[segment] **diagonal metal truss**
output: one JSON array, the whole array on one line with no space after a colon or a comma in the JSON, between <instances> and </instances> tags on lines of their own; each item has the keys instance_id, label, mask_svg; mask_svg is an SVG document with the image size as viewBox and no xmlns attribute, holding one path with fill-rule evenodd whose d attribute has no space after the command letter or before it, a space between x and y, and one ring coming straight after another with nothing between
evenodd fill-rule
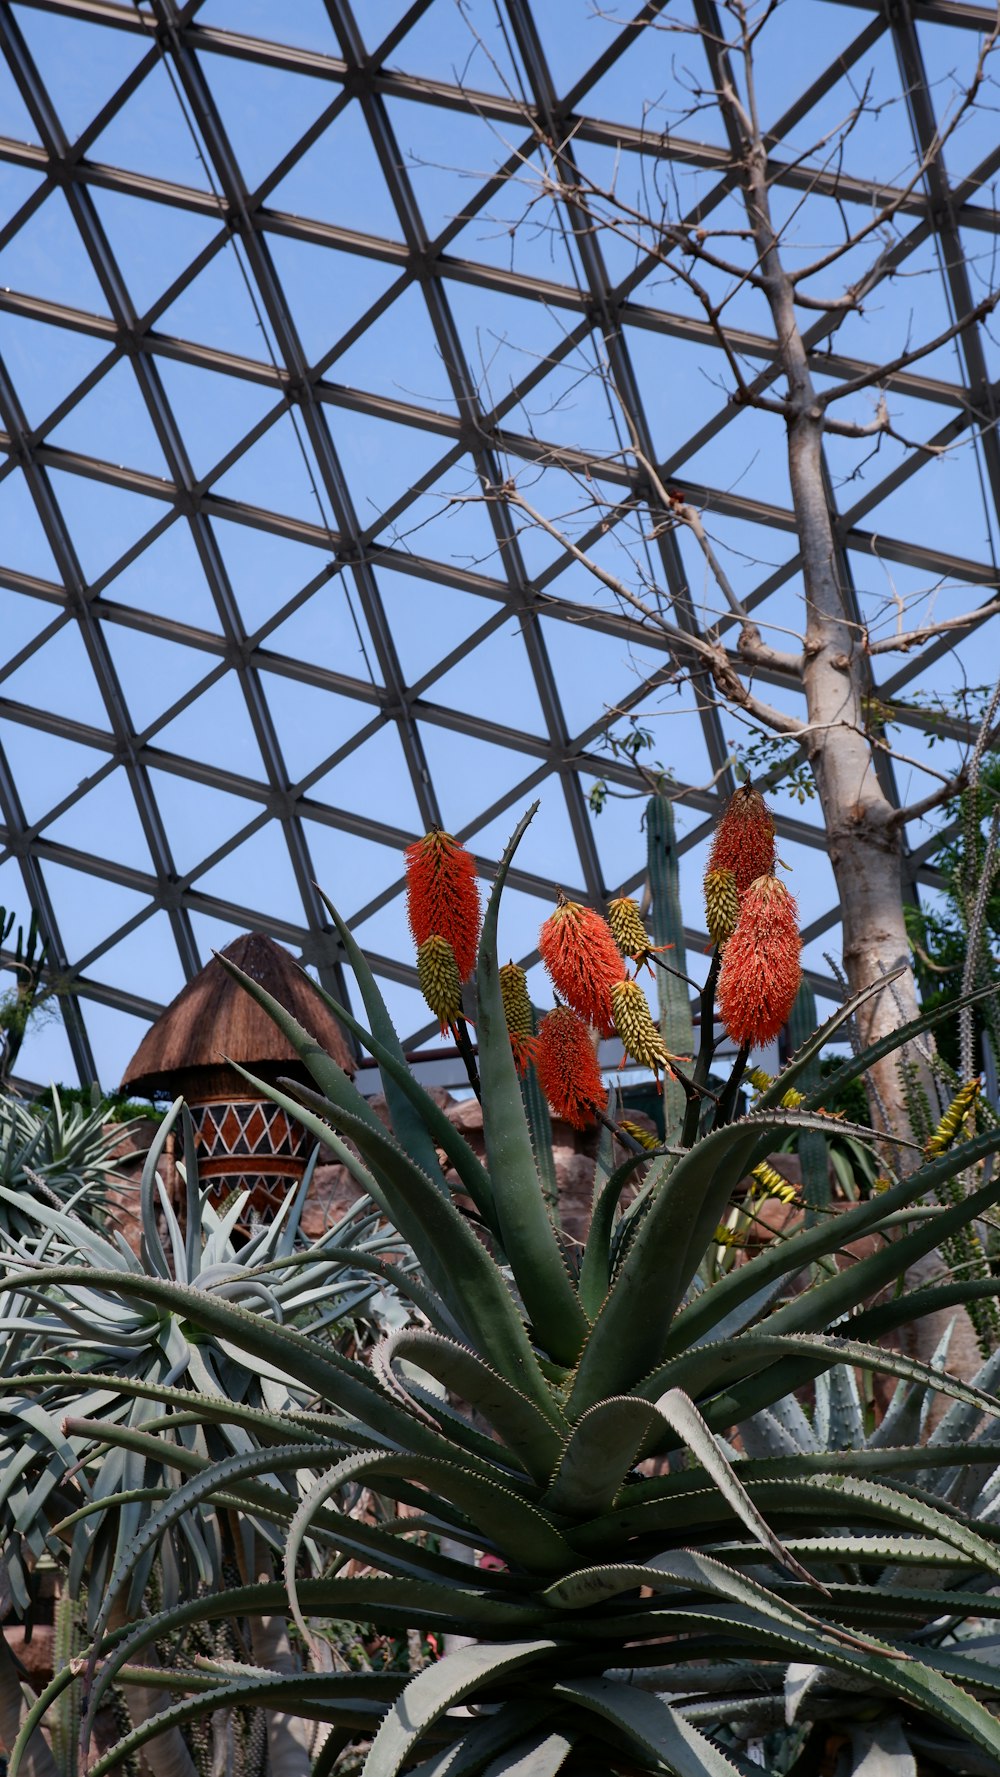
<instances>
[{"instance_id":1,"label":"diagonal metal truss","mask_svg":"<svg viewBox=\"0 0 1000 1777\"><path fill-rule=\"evenodd\" d=\"M234 10L211 0L0 0L0 47L30 124L29 140L0 137L0 162L37 180L0 226L0 263L58 193L101 293L103 312L29 288L0 287L0 313L92 340L100 355L42 420L27 418L24 382L0 352L0 495L14 476L26 488L55 572L34 572L0 536L0 585L49 619L19 648L0 646L0 723L91 749L102 761L50 807L26 814L26 785L0 741L0 872L9 862L49 936L73 1061L83 1082L108 1066L87 1033L90 1004L149 1019L166 998L158 953L126 985L109 965L117 946L163 912L184 978L204 961L199 919L266 930L299 950L331 991L346 997L338 944L317 888L308 832L314 826L402 852L416 827L381 817L377 783L360 811L331 801L322 781L387 729L397 738L420 829L448 816L449 782L430 765L426 739L440 731L504 750L516 766L456 829L488 867L498 848L476 838L541 788L558 798L570 838L559 865L563 888L590 900L639 881L639 856L602 855L585 788L594 777L636 793L645 781L626 757L601 750L609 716L597 682L585 724L568 720L560 640L585 623L614 659L635 651L636 673L614 707L622 720L664 691L677 663L628 613L582 602L568 551L532 568L525 540L500 502L479 508L493 545L478 559L423 540L427 491L462 473L493 485L524 468L593 475L610 502L576 540L595 548L639 502L656 519L653 495L622 447L595 452L546 434L544 404L554 371L603 363L615 392L607 413L613 433L620 399L661 478L758 543L763 565L795 530L779 491L769 500L685 473L695 456L724 434L738 464L749 419L723 400L675 423L670 452L657 451L649 416L663 392L644 381L633 346L643 336L667 342L674 362L717 345L705 320L650 297L648 253L617 274L599 235L546 199L545 227L560 245L549 275L469 246L469 228L522 183L536 146L535 123L571 157L609 149L667 173L700 176L690 221L702 224L731 196L735 176L721 130L661 135L644 123L641 85L610 120L593 93L627 59L637 22L657 18L666 0L651 0L604 37L588 68L563 90L546 49L545 0L481 0L475 22L500 32L515 74L489 90L424 72L408 59L412 34L429 25L454 34L457 66L469 31L455 0L377 6L318 0L308 9L326 47L289 45L289 10L270 6L270 37L228 27ZM853 0L858 29L770 127L772 180L783 192L869 205L893 196L894 185L803 160L791 142L811 111L873 52L891 44L913 153L925 151L938 126L935 36L988 31L993 10L964 0ZM848 613L868 620L852 564L861 556L962 589L960 607L988 601L999 577L990 541L963 554L885 530L880 508L935 460L915 448L859 483L829 478ZM971 269L1000 232L998 210L984 199L1000 166L1000 144L951 184L946 157L902 203L900 235L882 257L887 300L920 251L933 247L949 314L968 315L978 301ZM990 338L978 323L961 334L951 376L917 366L892 377L892 392L941 417L929 443L945 446L979 431L956 471L991 540L1000 514L1000 451ZM396 222L391 236L338 224L335 193L319 217L282 209L279 188L345 114L359 110ZM230 64L323 83L324 103L255 184L242 164L216 74ZM190 261L144 309L102 222L101 194L126 196L201 220L211 231ZM29 44L39 15L136 48L133 67L74 136ZM397 125L412 106L439 117L445 163L452 120L475 119L506 146L493 167L465 180L460 213L435 231ZM387 287L348 328L308 348L279 269L279 241L326 249L335 268L385 267ZM434 403L337 379L338 361L416 296L429 325L448 399ZM163 474L61 444L58 429L122 366L140 396L166 467ZM102 161L100 138L162 76L202 172L192 184ZM455 297L462 287L523 301L559 323L560 337L523 357L524 373L495 397ZM191 437L169 394L169 365L262 390L266 408L207 472L195 469ZM292 595L259 626L249 623L219 536L223 523L323 551ZM222 257L234 258L260 332L259 356L175 335L163 318ZM501 720L435 692L437 684L515 621L522 678L541 714L536 730ZM406 673L384 588L388 573L466 600L470 629L421 674ZM116 583L174 529L187 532L215 611L212 629L131 600ZM146 727L136 724L115 660L115 640L128 630L200 654L205 671ZM157 772L243 801L246 821L181 871L155 789ZM262 763L252 774L211 762L213 745L191 758L164 734L207 690L236 687ZM270 686L279 679L349 702L352 731L302 775L291 770ZM155 502L162 511L109 565L88 577L81 556L79 507L64 492L90 483ZM405 429L424 452L404 491L368 517L355 478L350 426L352 417ZM680 849L695 853L732 781L721 714L709 697L688 689L713 784L674 764L690 819ZM301 905L283 918L256 902L252 876L239 897L204 885L211 870L261 833L287 860ZM219 486L261 441L277 435L309 489L308 514L250 503ZM97 829L84 848L50 830L107 779L138 817L149 864L123 863ZM337 593L356 627L360 649L333 667L284 648L276 631ZM85 948L68 949L50 867L83 898L114 884L142 897L137 910ZM384 981L412 988L416 977L398 918L401 871L345 912L395 936L367 949ZM705 617L674 534L663 529L644 553L646 582L666 590L678 621L694 635ZM63 684L45 679L44 649L67 629L80 639L100 696L101 720L80 720ZM764 618L800 567L793 548L776 567L751 571L743 597ZM850 380L870 364L838 349L825 316L807 336L822 375ZM942 640L903 657L871 694L895 697L943 658ZM786 849L821 854L823 828L782 801L777 822ZM804 933L816 990L838 993L814 946L839 920L834 904L814 908ZM764 387L775 374L772 341L746 328L734 340ZM907 862L910 892L935 883L932 842L917 832ZM511 884L541 904L551 896L551 876L522 866ZM712 44L720 30L713 0L695 0L693 14ZM959 714L939 721L944 742L968 738ZM10 695L9 681L28 668L31 696ZM431 1028L414 1012L408 1041L424 1042ZM524 418L536 394L544 409L534 424ZM888 759L883 782L898 796Z\"/></svg>"}]
</instances>

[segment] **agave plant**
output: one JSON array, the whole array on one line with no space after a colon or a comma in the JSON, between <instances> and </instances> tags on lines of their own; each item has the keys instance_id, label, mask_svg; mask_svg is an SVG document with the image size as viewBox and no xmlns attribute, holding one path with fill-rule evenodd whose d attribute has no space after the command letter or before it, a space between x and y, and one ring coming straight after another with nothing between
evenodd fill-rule
<instances>
[{"instance_id":1,"label":"agave plant","mask_svg":"<svg viewBox=\"0 0 1000 1777\"><path fill-rule=\"evenodd\" d=\"M9 1190L18 1191L36 1199L57 1202L79 1196L91 1208L99 1201L102 1187L119 1176L116 1164L129 1124L107 1127L105 1102L97 1096L88 1109L79 1103L64 1104L57 1087L51 1088L52 1105L42 1109L29 1105L6 1089L0 1088L0 1183ZM19 1212L15 1204L7 1204L0 1212L3 1226L16 1225Z\"/></svg>"},{"instance_id":2,"label":"agave plant","mask_svg":"<svg viewBox=\"0 0 1000 1777\"><path fill-rule=\"evenodd\" d=\"M128 1290L137 1278L177 1285L210 1302L230 1302L274 1325L297 1325L318 1349L370 1314L375 1293L390 1320L413 1263L364 1198L318 1240L305 1241L298 1226L318 1152L272 1222L239 1247L232 1234L245 1208L246 1192L218 1212L200 1186L191 1119L178 1100L161 1126L145 1163L139 1194L141 1237L137 1253L111 1231L93 1226L80 1195L66 1208L0 1186L0 1210L7 1212L5 1264L21 1273L21 1284L5 1293L0 1321L0 1521L11 1602L22 1612L30 1606L34 1565L54 1552L63 1571L64 1596L85 1603L90 1627L132 1619L142 1610L152 1578L161 1604L172 1605L209 1587L222 1591L241 1562L256 1575L269 1568L282 1543L278 1528L264 1519L235 1539L216 1503L195 1504L183 1514L178 1536L147 1533L159 1504L176 1493L178 1476L259 1448L258 1427L311 1402L311 1390L279 1362L246 1361L239 1346L201 1330L193 1318ZM180 1220L156 1170L166 1139L179 1118L183 1118L185 1206ZM255 1657L264 1663L290 1662L283 1619L274 1617L249 1624ZM195 1777L190 1755L176 1733L152 1749L157 1777ZM161 1701L155 1678L125 1694L133 1716L143 1721ZM44 1750L36 1736L33 1762L45 1772ZM299 1482L307 1487L316 1475L306 1467ZM56 1271L65 1279L57 1290L50 1285Z\"/></svg>"},{"instance_id":3,"label":"agave plant","mask_svg":"<svg viewBox=\"0 0 1000 1777\"><path fill-rule=\"evenodd\" d=\"M151 1647L231 1612L293 1614L307 1649L326 1619L469 1638L415 1676L312 1670L281 1674L238 1660L170 1674L177 1698L94 1764L98 1777L160 1732L252 1700L325 1725L318 1777L352 1744L366 1745L365 1776L615 1772L721 1777L749 1770L730 1729L761 1691L794 1687L803 1668L864 1690L873 1742L899 1718L947 1744L949 1771L1000 1771L1000 1674L933 1625L995 1621L1000 1542L992 1517L914 1480L914 1441L736 1455L735 1429L831 1371L881 1372L954 1399L970 1414L956 1443L922 1452L920 1464L990 1474L996 1450L968 1428L1000 1410L990 1386L962 1381L873 1342L915 1316L999 1286L955 1279L869 1306L916 1261L1000 1198L1000 1181L987 1180L960 1203L936 1204L942 1182L1000 1150L994 1129L917 1166L873 1197L795 1233L706 1284L703 1261L739 1180L790 1131L824 1127L813 1091L792 1109L788 1089L866 996L857 996L807 1042L742 1120L733 1121L739 1073L717 1097L705 1088L710 1052L696 1065L681 1146L630 1154L600 1178L590 1235L579 1261L569 1262L545 1206L504 1017L496 949L500 894L522 822L498 870L479 943L477 1020L486 1164L413 1080L363 954L331 908L372 1027L329 1002L380 1065L393 1127L388 1131L346 1076L258 985L227 965L272 1016L310 1070L316 1091L269 1090L339 1157L416 1256L411 1323L383 1339L367 1363L346 1357L300 1328L177 1278L88 1266L87 1287L183 1325L226 1352L296 1377L300 1394L281 1413L199 1405L216 1426L253 1428L252 1443L229 1454L191 1444L190 1399L150 1384L179 1484L114 1558L87 1663L90 1711L121 1673L143 1674ZM284 1546L283 1575L165 1605L132 1626L109 1627L111 1599L140 1576L149 1551L210 1501ZM848 1060L822 1087L832 1093L934 1022L930 1016ZM58 1296L80 1282L76 1268L11 1275L7 1288ZM362 1486L395 1503L396 1517L375 1524L355 1507ZM33 1710L13 1759L52 1703L76 1678L63 1671ZM831 1255L861 1235L877 1236L867 1257L838 1272ZM125 1452L137 1435L107 1418L91 1433ZM810 1266L815 1280L796 1295L785 1286ZM711 1032L712 970L701 1026Z\"/></svg>"}]
</instances>

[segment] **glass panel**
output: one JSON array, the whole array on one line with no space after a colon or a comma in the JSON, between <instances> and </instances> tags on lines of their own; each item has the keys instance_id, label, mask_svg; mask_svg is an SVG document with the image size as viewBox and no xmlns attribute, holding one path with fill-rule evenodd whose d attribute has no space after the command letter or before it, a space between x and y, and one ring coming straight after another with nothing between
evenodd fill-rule
<instances>
[{"instance_id":1,"label":"glass panel","mask_svg":"<svg viewBox=\"0 0 1000 1777\"><path fill-rule=\"evenodd\" d=\"M107 302L80 237L64 194L58 190L51 193L0 250L0 286L22 291L98 315L108 315Z\"/></svg>"},{"instance_id":2,"label":"glass panel","mask_svg":"<svg viewBox=\"0 0 1000 1777\"><path fill-rule=\"evenodd\" d=\"M263 764L243 695L235 675L229 674L209 688L196 701L156 733L155 744L159 748L227 769L259 781L264 777Z\"/></svg>"},{"instance_id":3,"label":"glass panel","mask_svg":"<svg viewBox=\"0 0 1000 1777\"><path fill-rule=\"evenodd\" d=\"M173 523L102 589L102 598L215 633L221 630L220 619L199 558L189 525L181 519Z\"/></svg>"},{"instance_id":4,"label":"glass panel","mask_svg":"<svg viewBox=\"0 0 1000 1777\"><path fill-rule=\"evenodd\" d=\"M49 708L60 715L102 729L110 728L107 712L77 624L71 618L4 682L4 692L7 697L35 708Z\"/></svg>"},{"instance_id":5,"label":"glass panel","mask_svg":"<svg viewBox=\"0 0 1000 1777\"><path fill-rule=\"evenodd\" d=\"M223 246L181 294L157 319L157 332L212 346L224 352L239 355L255 361L269 362L269 355L261 330L261 304L251 281L244 276L237 246L230 242Z\"/></svg>"},{"instance_id":6,"label":"glass panel","mask_svg":"<svg viewBox=\"0 0 1000 1777\"><path fill-rule=\"evenodd\" d=\"M402 267L362 254L351 254L270 231L266 237L268 249L282 283L303 348L311 365L317 363L332 347L400 277ZM344 381L337 370L327 372L327 380Z\"/></svg>"},{"instance_id":7,"label":"glass panel","mask_svg":"<svg viewBox=\"0 0 1000 1777\"><path fill-rule=\"evenodd\" d=\"M420 724L421 737L437 792L442 821L447 829L457 833L463 831L495 801L510 791L539 766L537 760L482 740L424 722ZM509 824L507 835L514 824L513 818Z\"/></svg>"},{"instance_id":8,"label":"glass panel","mask_svg":"<svg viewBox=\"0 0 1000 1777\"><path fill-rule=\"evenodd\" d=\"M459 11L449 0L435 0L392 52L387 64L413 74L429 76L470 89L507 94L520 90L520 75L511 55L511 39L492 0L466 0Z\"/></svg>"},{"instance_id":9,"label":"glass panel","mask_svg":"<svg viewBox=\"0 0 1000 1777\"><path fill-rule=\"evenodd\" d=\"M46 860L42 868L65 949L71 963L88 955L136 914L149 905L148 897L140 892L103 878L98 879L80 871Z\"/></svg>"},{"instance_id":10,"label":"glass panel","mask_svg":"<svg viewBox=\"0 0 1000 1777\"><path fill-rule=\"evenodd\" d=\"M0 742L13 777L27 822L41 824L49 811L56 807L91 775L106 766L108 754L40 729L10 720L0 719Z\"/></svg>"},{"instance_id":11,"label":"glass panel","mask_svg":"<svg viewBox=\"0 0 1000 1777\"><path fill-rule=\"evenodd\" d=\"M60 576L23 472L14 468L0 483L0 559L6 568L58 583Z\"/></svg>"},{"instance_id":12,"label":"glass panel","mask_svg":"<svg viewBox=\"0 0 1000 1777\"><path fill-rule=\"evenodd\" d=\"M239 160L247 188L254 190L300 136L339 94L339 85L234 57L199 51L199 61L209 83L228 136Z\"/></svg>"},{"instance_id":13,"label":"glass panel","mask_svg":"<svg viewBox=\"0 0 1000 1777\"><path fill-rule=\"evenodd\" d=\"M85 576L91 583L110 567L145 534L162 521L168 509L163 502L99 481L68 472L51 470L49 479Z\"/></svg>"},{"instance_id":14,"label":"glass panel","mask_svg":"<svg viewBox=\"0 0 1000 1777\"><path fill-rule=\"evenodd\" d=\"M120 84L149 52L150 45L143 35L79 20L65 13L50 13L27 5L14 8L21 32L70 141L74 141L113 95Z\"/></svg>"},{"instance_id":15,"label":"glass panel","mask_svg":"<svg viewBox=\"0 0 1000 1777\"><path fill-rule=\"evenodd\" d=\"M93 200L138 314L145 314L218 233L222 222L171 205L156 203L121 192L94 188Z\"/></svg>"},{"instance_id":16,"label":"glass panel","mask_svg":"<svg viewBox=\"0 0 1000 1777\"><path fill-rule=\"evenodd\" d=\"M164 477L169 477L168 466L131 366L119 361L50 433L49 443L85 455L128 465Z\"/></svg>"},{"instance_id":17,"label":"glass panel","mask_svg":"<svg viewBox=\"0 0 1000 1777\"><path fill-rule=\"evenodd\" d=\"M148 774L177 872L186 875L256 818L261 813L261 803L235 795L173 772L154 770Z\"/></svg>"},{"instance_id":18,"label":"glass panel","mask_svg":"<svg viewBox=\"0 0 1000 1777\"><path fill-rule=\"evenodd\" d=\"M330 556L327 551L250 526L213 517L211 526L233 587L247 633L253 635L319 574L330 568Z\"/></svg>"},{"instance_id":19,"label":"glass panel","mask_svg":"<svg viewBox=\"0 0 1000 1777\"><path fill-rule=\"evenodd\" d=\"M180 699L217 667L217 661L210 654L117 624L102 625L102 631L120 681L134 729L138 733L144 732Z\"/></svg>"},{"instance_id":20,"label":"glass panel","mask_svg":"<svg viewBox=\"0 0 1000 1777\"><path fill-rule=\"evenodd\" d=\"M329 56L338 55L338 44L322 0L297 0L293 9L281 0L204 0L198 11L198 25L315 50Z\"/></svg>"},{"instance_id":21,"label":"glass panel","mask_svg":"<svg viewBox=\"0 0 1000 1777\"><path fill-rule=\"evenodd\" d=\"M148 1023L136 1016L95 1000L84 1000L83 1007L87 1027L101 1070L102 1082L107 1089L113 1089L120 1083L127 1067L148 1029Z\"/></svg>"},{"instance_id":22,"label":"glass panel","mask_svg":"<svg viewBox=\"0 0 1000 1777\"><path fill-rule=\"evenodd\" d=\"M449 384L448 373L420 290L410 285L343 355L338 355L330 371L329 380L425 408L451 413L459 411Z\"/></svg>"},{"instance_id":23,"label":"glass panel","mask_svg":"<svg viewBox=\"0 0 1000 1777\"><path fill-rule=\"evenodd\" d=\"M151 857L128 780L120 768L105 778L48 827L44 828L46 839L66 845L85 854L96 855L148 872L152 869Z\"/></svg>"},{"instance_id":24,"label":"glass panel","mask_svg":"<svg viewBox=\"0 0 1000 1777\"><path fill-rule=\"evenodd\" d=\"M385 725L346 758L312 786L310 794L332 807L370 816L375 820L417 835L424 831L398 732L394 723Z\"/></svg>"},{"instance_id":25,"label":"glass panel","mask_svg":"<svg viewBox=\"0 0 1000 1777\"><path fill-rule=\"evenodd\" d=\"M240 377L224 375L205 368L161 358L158 367L165 391L185 440L195 474L207 478L215 467L265 415L274 410L280 397L278 392Z\"/></svg>"},{"instance_id":26,"label":"glass panel","mask_svg":"<svg viewBox=\"0 0 1000 1777\"><path fill-rule=\"evenodd\" d=\"M429 701L461 712L467 710L521 732L541 737L546 733L546 726L521 630L520 621L516 619L476 647L473 652L428 686L423 695Z\"/></svg>"},{"instance_id":27,"label":"glass panel","mask_svg":"<svg viewBox=\"0 0 1000 1777\"><path fill-rule=\"evenodd\" d=\"M102 954L93 969L104 983L141 994L147 993L150 980L155 980L158 994L165 1001L172 1000L186 984L169 918L164 911L154 913L119 943Z\"/></svg>"},{"instance_id":28,"label":"glass panel","mask_svg":"<svg viewBox=\"0 0 1000 1777\"><path fill-rule=\"evenodd\" d=\"M53 326L11 313L0 312L0 350L29 424L38 427L63 399L110 353L110 342L67 329Z\"/></svg>"},{"instance_id":29,"label":"glass panel","mask_svg":"<svg viewBox=\"0 0 1000 1777\"><path fill-rule=\"evenodd\" d=\"M219 898L293 922L302 919L302 906L282 829L278 822L272 820L202 876L196 876L194 886L199 893Z\"/></svg>"},{"instance_id":30,"label":"glass panel","mask_svg":"<svg viewBox=\"0 0 1000 1777\"><path fill-rule=\"evenodd\" d=\"M209 185L208 173L200 154L197 138L190 128L176 90L162 61L157 60L138 88L91 146L90 159L152 176L204 191Z\"/></svg>"},{"instance_id":31,"label":"glass panel","mask_svg":"<svg viewBox=\"0 0 1000 1777\"><path fill-rule=\"evenodd\" d=\"M281 675L263 672L261 680L278 736L289 777L294 784L304 777L375 719L378 712L375 707ZM310 787L309 794L323 800L330 800L323 789L315 785Z\"/></svg>"},{"instance_id":32,"label":"glass panel","mask_svg":"<svg viewBox=\"0 0 1000 1777\"><path fill-rule=\"evenodd\" d=\"M362 233L402 239L400 225L358 102L353 99L267 196L268 208L313 217ZM350 166L350 179L343 176L344 168Z\"/></svg>"},{"instance_id":33,"label":"glass panel","mask_svg":"<svg viewBox=\"0 0 1000 1777\"><path fill-rule=\"evenodd\" d=\"M434 664L478 629L498 608L493 601L417 576L397 572L380 564L377 569L377 583L405 680L408 685L415 685Z\"/></svg>"}]
</instances>

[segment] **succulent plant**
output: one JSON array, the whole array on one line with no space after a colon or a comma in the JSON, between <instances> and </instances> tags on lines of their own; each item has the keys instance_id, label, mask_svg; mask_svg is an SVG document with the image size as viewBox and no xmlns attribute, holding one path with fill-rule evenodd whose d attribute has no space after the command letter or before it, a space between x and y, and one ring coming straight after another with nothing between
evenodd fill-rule
<instances>
[{"instance_id":1,"label":"succulent plant","mask_svg":"<svg viewBox=\"0 0 1000 1777\"><path fill-rule=\"evenodd\" d=\"M88 1266L88 1285L140 1316L167 1317L240 1361L296 1377L297 1393L281 1410L204 1407L215 1428L242 1427L245 1447L205 1453L191 1445L190 1399L151 1383L160 1460L179 1470L176 1488L150 1511L134 1544L118 1549L114 1585L131 1584L148 1552L211 1503L283 1547L283 1575L220 1594L204 1588L113 1631L102 1614L88 1656L90 1712L122 1670L141 1673L155 1643L236 1610L259 1616L290 1610L309 1649L315 1622L331 1619L470 1639L415 1675L324 1670L276 1673L244 1659L170 1674L177 1698L93 1764L99 1777L158 1733L246 1701L288 1711L330 1729L314 1769L323 1777L349 1747L366 1744L365 1777L607 1773L723 1777L750 1769L732 1729L761 1695L808 1699L860 1686L875 1746L905 1721L946 1747L950 1771L1000 1771L1000 1674L979 1654L999 1613L1000 1535L989 1512L913 1479L915 1467L993 1473L994 1371L973 1384L875 1343L918 1315L1000 1287L959 1278L881 1299L915 1261L1000 1198L986 1169L961 1203L936 1204L941 1182L1000 1151L996 1129L916 1164L876 1195L769 1246L715 1277L704 1261L737 1184L790 1131L824 1127L815 1088L792 1107L787 1093L867 994L841 1008L735 1122L738 1079L716 1095L696 1065L684 1141L653 1153L627 1139L603 1165L587 1246L569 1261L545 1206L503 1010L497 950L499 899L522 822L498 870L479 940L476 1011L486 1164L413 1079L363 953L331 908L371 1029L329 1002L380 1065L392 1126L388 1131L343 1072L257 983L239 976L307 1064L315 1089L263 1088L335 1152L415 1256L411 1320L358 1362L278 1316L176 1277ZM900 1446L884 1440L738 1455L734 1429L786 1414L790 1395L828 1375L831 1400L846 1370L884 1374L959 1402L954 1443L916 1454L908 1394L899 1397ZM827 1094L843 1086L945 1011L885 1038L823 1081ZM41 1288L53 1303L79 1283L77 1265L9 1276L11 1292ZM133 1434L105 1418L95 1432L109 1449L128 1449ZM842 1271L832 1255L864 1234L872 1250ZM358 1508L360 1488L391 1504L377 1523ZM40 1702L21 1739L69 1683L64 1672ZM971 1627L962 1645L934 1631L944 1621ZM787 1286L812 1267L812 1283L796 1295Z\"/></svg>"}]
</instances>

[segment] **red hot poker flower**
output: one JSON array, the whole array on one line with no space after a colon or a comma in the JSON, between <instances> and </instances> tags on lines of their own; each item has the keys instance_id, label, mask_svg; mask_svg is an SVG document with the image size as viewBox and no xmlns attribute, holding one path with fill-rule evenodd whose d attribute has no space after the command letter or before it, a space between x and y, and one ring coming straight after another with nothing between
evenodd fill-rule
<instances>
[{"instance_id":1,"label":"red hot poker flower","mask_svg":"<svg viewBox=\"0 0 1000 1777\"><path fill-rule=\"evenodd\" d=\"M452 945L439 934L433 934L418 946L417 955L418 984L427 1004L437 1017L442 1034L453 1028L462 1015L462 1001L461 984Z\"/></svg>"},{"instance_id":2,"label":"red hot poker flower","mask_svg":"<svg viewBox=\"0 0 1000 1777\"><path fill-rule=\"evenodd\" d=\"M757 878L773 874L775 866L775 838L773 818L759 794L748 781L736 790L716 830L708 861L706 874L728 869L732 871L738 893L742 895Z\"/></svg>"},{"instance_id":3,"label":"red hot poker flower","mask_svg":"<svg viewBox=\"0 0 1000 1777\"><path fill-rule=\"evenodd\" d=\"M553 1114L580 1130L594 1123L597 1113L606 1110L607 1096L591 1035L581 1017L567 1006L559 1006L545 1016L540 1025L535 1060L539 1080Z\"/></svg>"},{"instance_id":4,"label":"red hot poker flower","mask_svg":"<svg viewBox=\"0 0 1000 1777\"><path fill-rule=\"evenodd\" d=\"M764 875L750 885L743 897L738 922L723 951L718 986L718 1007L728 1033L740 1045L760 1046L774 1038L788 1019L801 979L800 948L796 903L784 884L772 875Z\"/></svg>"},{"instance_id":5,"label":"red hot poker flower","mask_svg":"<svg viewBox=\"0 0 1000 1777\"><path fill-rule=\"evenodd\" d=\"M408 919L417 948L433 935L445 938L453 950L461 981L466 981L472 973L476 962L481 915L475 863L470 854L449 834L435 828L405 852Z\"/></svg>"},{"instance_id":6,"label":"red hot poker flower","mask_svg":"<svg viewBox=\"0 0 1000 1777\"><path fill-rule=\"evenodd\" d=\"M499 975L503 1008L514 1058L519 1074L524 1075L530 1062L534 1060L537 1047L537 1039L534 1033L534 1020L525 971L512 960L500 968Z\"/></svg>"},{"instance_id":7,"label":"red hot poker flower","mask_svg":"<svg viewBox=\"0 0 1000 1777\"><path fill-rule=\"evenodd\" d=\"M597 1026L602 1035L611 1035L614 1022L610 988L624 978L623 960L607 923L597 912L579 903L562 901L542 926L539 938L540 953L558 994L589 1023Z\"/></svg>"}]
</instances>

